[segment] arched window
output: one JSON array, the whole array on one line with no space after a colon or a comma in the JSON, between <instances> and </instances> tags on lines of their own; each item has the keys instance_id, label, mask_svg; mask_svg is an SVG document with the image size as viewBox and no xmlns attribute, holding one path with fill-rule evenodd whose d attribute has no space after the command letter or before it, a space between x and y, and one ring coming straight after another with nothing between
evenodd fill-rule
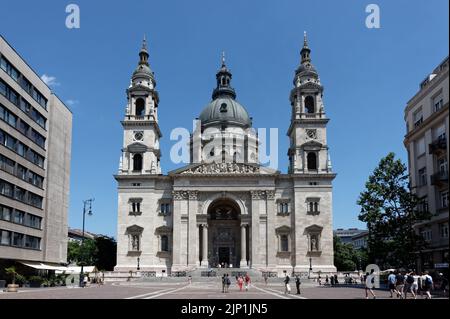
<instances>
[{"instance_id":1,"label":"arched window","mask_svg":"<svg viewBox=\"0 0 450 319\"><path fill-rule=\"evenodd\" d=\"M289 251L289 248L288 235L280 235L280 248L282 252L286 252Z\"/></svg>"},{"instance_id":2,"label":"arched window","mask_svg":"<svg viewBox=\"0 0 450 319\"><path fill-rule=\"evenodd\" d=\"M305 109L306 113L315 113L314 97L312 96L307 96L305 99Z\"/></svg>"},{"instance_id":3,"label":"arched window","mask_svg":"<svg viewBox=\"0 0 450 319\"><path fill-rule=\"evenodd\" d=\"M145 114L145 100L142 98L138 98L135 103L136 109L135 108L136 114L134 115L139 116L144 116Z\"/></svg>"},{"instance_id":4,"label":"arched window","mask_svg":"<svg viewBox=\"0 0 450 319\"><path fill-rule=\"evenodd\" d=\"M142 164L143 160L142 159L142 155L140 154L135 154L133 157L133 171L142 171Z\"/></svg>"},{"instance_id":5,"label":"arched window","mask_svg":"<svg viewBox=\"0 0 450 319\"><path fill-rule=\"evenodd\" d=\"M317 170L317 158L316 153L312 152L309 152L307 156L307 164L308 170Z\"/></svg>"},{"instance_id":6,"label":"arched window","mask_svg":"<svg viewBox=\"0 0 450 319\"><path fill-rule=\"evenodd\" d=\"M169 250L169 243L168 236L166 235L162 235L161 238L161 251L168 252Z\"/></svg>"}]
</instances>

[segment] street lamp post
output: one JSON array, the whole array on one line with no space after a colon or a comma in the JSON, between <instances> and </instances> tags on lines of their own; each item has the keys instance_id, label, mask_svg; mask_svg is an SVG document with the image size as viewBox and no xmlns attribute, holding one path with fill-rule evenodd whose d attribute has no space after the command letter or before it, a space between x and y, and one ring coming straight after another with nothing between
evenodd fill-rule
<instances>
[{"instance_id":1,"label":"street lamp post","mask_svg":"<svg viewBox=\"0 0 450 319\"><path fill-rule=\"evenodd\" d=\"M137 257L137 269L139 272L140 268L140 259L141 258Z\"/></svg>"},{"instance_id":2,"label":"street lamp post","mask_svg":"<svg viewBox=\"0 0 450 319\"><path fill-rule=\"evenodd\" d=\"M310 263L309 274L309 280L311 278L312 264L312 257L309 258Z\"/></svg>"},{"instance_id":3,"label":"street lamp post","mask_svg":"<svg viewBox=\"0 0 450 319\"><path fill-rule=\"evenodd\" d=\"M85 222L85 215L87 210L89 216L93 215L92 214L92 203L95 199L90 199L88 200L83 201L83 219L82 230L81 249L81 254L84 258L83 253L84 244ZM79 284L80 287L83 287L84 267L84 260L82 260L81 265ZM88 211L87 209L87 205L89 205Z\"/></svg>"}]
</instances>

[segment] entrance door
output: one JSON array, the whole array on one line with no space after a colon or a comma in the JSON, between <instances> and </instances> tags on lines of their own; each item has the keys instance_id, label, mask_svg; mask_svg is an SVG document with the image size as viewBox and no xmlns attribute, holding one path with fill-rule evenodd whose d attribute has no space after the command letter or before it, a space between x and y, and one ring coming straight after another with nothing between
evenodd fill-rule
<instances>
[{"instance_id":1,"label":"entrance door","mask_svg":"<svg viewBox=\"0 0 450 319\"><path fill-rule=\"evenodd\" d=\"M225 263L228 265L230 264L230 248L228 247L219 247L219 262L220 264Z\"/></svg>"}]
</instances>

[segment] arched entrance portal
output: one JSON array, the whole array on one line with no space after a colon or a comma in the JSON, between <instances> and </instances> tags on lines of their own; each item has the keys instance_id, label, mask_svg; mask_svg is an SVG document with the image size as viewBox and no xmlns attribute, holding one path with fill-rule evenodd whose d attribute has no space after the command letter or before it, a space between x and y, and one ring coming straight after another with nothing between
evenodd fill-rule
<instances>
[{"instance_id":1,"label":"arched entrance portal","mask_svg":"<svg viewBox=\"0 0 450 319\"><path fill-rule=\"evenodd\" d=\"M210 267L218 267L219 265L236 268L241 266L241 259L247 261L247 245L248 239L247 232L240 229L247 226L241 225L241 212L239 207L235 201L225 198L221 198L212 202L208 208L207 218L208 220L208 263ZM246 255L242 259L242 252Z\"/></svg>"}]
</instances>

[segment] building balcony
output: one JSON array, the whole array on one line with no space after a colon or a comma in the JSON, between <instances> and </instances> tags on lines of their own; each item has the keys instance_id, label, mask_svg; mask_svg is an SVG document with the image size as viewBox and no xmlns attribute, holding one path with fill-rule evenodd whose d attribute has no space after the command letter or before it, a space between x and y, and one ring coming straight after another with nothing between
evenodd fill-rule
<instances>
[{"instance_id":1,"label":"building balcony","mask_svg":"<svg viewBox=\"0 0 450 319\"><path fill-rule=\"evenodd\" d=\"M446 171L442 171L431 175L431 184L437 186L444 186L448 185L448 172Z\"/></svg>"},{"instance_id":2,"label":"building balcony","mask_svg":"<svg viewBox=\"0 0 450 319\"><path fill-rule=\"evenodd\" d=\"M445 153L445 152L447 148L447 143L445 138L441 138L434 141L430 144L429 145L429 154L436 154Z\"/></svg>"}]
</instances>

